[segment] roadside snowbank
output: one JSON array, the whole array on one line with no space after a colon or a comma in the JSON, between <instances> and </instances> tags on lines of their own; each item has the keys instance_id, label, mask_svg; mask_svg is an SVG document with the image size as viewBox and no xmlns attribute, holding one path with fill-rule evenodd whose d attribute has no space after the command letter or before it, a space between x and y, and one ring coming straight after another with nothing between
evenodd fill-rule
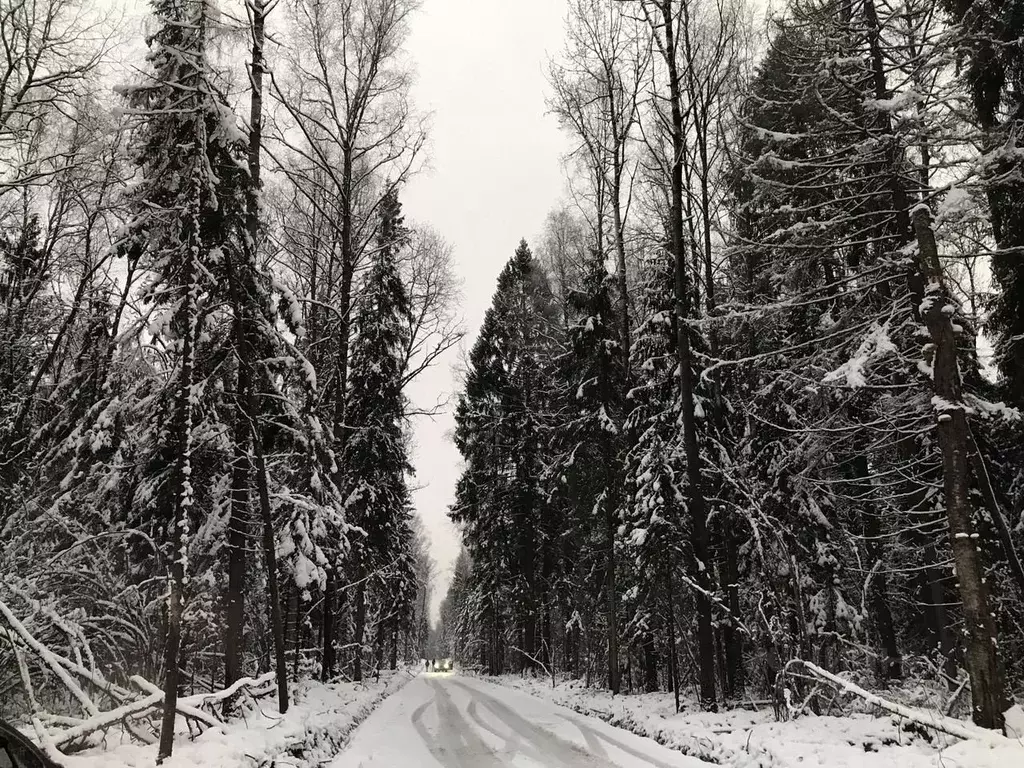
<instances>
[{"instance_id":1,"label":"roadside snowbank","mask_svg":"<svg viewBox=\"0 0 1024 768\"><path fill-rule=\"evenodd\" d=\"M742 709L715 713L701 712L693 702L683 702L683 711L676 715L671 693L619 695L614 697L607 691L586 688L578 681L565 682L552 689L551 679L505 676L489 680L551 701L654 740L676 750L730 768L1004 768L1024 765L1024 744L1006 739L1004 744L991 745L973 741L960 741L940 733L904 730L898 718L855 714L847 716L808 716L785 722L776 722L770 705L755 711Z\"/></svg>"},{"instance_id":2,"label":"roadside snowbank","mask_svg":"<svg viewBox=\"0 0 1024 768\"><path fill-rule=\"evenodd\" d=\"M282 718L271 699L260 702L260 706L248 708L240 718L220 727L209 729L192 742L183 734L179 736L172 757L163 763L163 768L248 768L273 765L277 768L318 768L341 750L352 730L374 710L379 703L406 684L413 676L408 670L382 671L379 681L323 683L305 682L294 690L293 703ZM105 748L100 746L61 760L65 768L151 768L155 763L156 747L124 743Z\"/></svg>"}]
</instances>

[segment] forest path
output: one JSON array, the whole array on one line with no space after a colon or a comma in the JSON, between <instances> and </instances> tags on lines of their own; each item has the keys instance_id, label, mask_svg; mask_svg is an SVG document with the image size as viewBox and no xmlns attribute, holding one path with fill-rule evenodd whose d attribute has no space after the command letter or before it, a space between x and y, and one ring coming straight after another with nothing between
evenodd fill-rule
<instances>
[{"instance_id":1,"label":"forest path","mask_svg":"<svg viewBox=\"0 0 1024 768\"><path fill-rule=\"evenodd\" d=\"M663 747L655 742L518 691L492 685L481 680L450 674L422 674L381 704L353 734L348 747L331 763L332 768L499 768L507 765L517 768L698 768L708 764Z\"/></svg>"}]
</instances>

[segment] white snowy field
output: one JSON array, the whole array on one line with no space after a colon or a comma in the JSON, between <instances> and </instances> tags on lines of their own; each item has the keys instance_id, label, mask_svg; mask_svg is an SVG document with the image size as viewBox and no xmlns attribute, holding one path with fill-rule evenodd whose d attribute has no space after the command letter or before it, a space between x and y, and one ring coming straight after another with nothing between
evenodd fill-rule
<instances>
[{"instance_id":1,"label":"white snowy field","mask_svg":"<svg viewBox=\"0 0 1024 768\"><path fill-rule=\"evenodd\" d=\"M487 679L504 686L542 698L647 737L683 753L731 768L1024 768L1024 741L993 737L993 743L958 739L933 730L907 730L896 717L858 714L843 716L807 716L786 722L777 722L771 706L762 706L759 711L743 709L712 713L700 712L692 702L683 701L683 711L675 714L672 693L639 694L612 696L608 691L585 688L579 681L563 683L553 688L550 679L508 675Z\"/></svg>"},{"instance_id":2,"label":"white snowy field","mask_svg":"<svg viewBox=\"0 0 1024 768\"><path fill-rule=\"evenodd\" d=\"M387 697L399 690L414 677L405 669L396 672L382 671L380 679L361 683L343 682L324 684L310 681L293 690L293 701L286 714L281 716L272 697L259 700L258 706L245 707L244 716L221 727L209 729L192 741L186 732L179 733L172 757L164 762L162 768L254 768L258 766L280 768L320 768L343 748L351 731ZM60 764L68 768L151 768L155 765L156 747L127 743L113 743L119 734L111 733L107 744L100 744L79 754L60 758Z\"/></svg>"}]
</instances>

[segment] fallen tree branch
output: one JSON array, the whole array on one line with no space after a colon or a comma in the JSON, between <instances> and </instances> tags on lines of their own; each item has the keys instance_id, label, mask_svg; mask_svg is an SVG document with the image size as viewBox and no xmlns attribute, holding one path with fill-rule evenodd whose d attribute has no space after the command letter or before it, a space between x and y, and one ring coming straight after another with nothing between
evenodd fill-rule
<instances>
[{"instance_id":1,"label":"fallen tree branch","mask_svg":"<svg viewBox=\"0 0 1024 768\"><path fill-rule=\"evenodd\" d=\"M1000 733L934 712L917 709L886 700L864 689L852 682L819 667L813 663L797 659L789 662L781 674L785 675L789 671L800 671L815 679L828 682L880 709L921 725L961 739L980 741L993 746L1004 746L1010 741Z\"/></svg>"},{"instance_id":2,"label":"fallen tree branch","mask_svg":"<svg viewBox=\"0 0 1024 768\"><path fill-rule=\"evenodd\" d=\"M22 682L36 715L33 721L37 729L43 730L38 741L53 750L72 743L119 723L137 740L146 744L154 744L155 738L139 721L151 716L162 705L164 698L162 689L140 676L130 677L131 683L144 694L140 699L136 693L106 679L101 672L89 666L75 647L76 660L52 651L35 637L15 615L5 602L0 601L0 617L6 625L4 631L18 661ZM25 653L32 654L59 679L74 700L79 703L84 713L82 718L44 712L35 700L34 690L24 658ZM223 721L200 708L214 704L246 690L255 697L263 695L261 688L274 681L275 675L272 671L257 678L242 678L225 690L179 698L176 707L177 713L209 728L219 727ZM114 709L103 711L84 689L85 684L91 685L111 699ZM63 624L59 616L44 610L45 615L70 636L74 634L71 625ZM94 662L83 637L78 637L84 644L89 665ZM36 611L42 610L38 604L33 604Z\"/></svg>"},{"instance_id":3,"label":"fallen tree branch","mask_svg":"<svg viewBox=\"0 0 1024 768\"><path fill-rule=\"evenodd\" d=\"M78 684L56 659L54 654L45 646L33 637L3 601L0 601L0 612L6 620L11 629L47 664L79 702L86 714L94 716L99 714L99 709Z\"/></svg>"},{"instance_id":4,"label":"fallen tree branch","mask_svg":"<svg viewBox=\"0 0 1024 768\"><path fill-rule=\"evenodd\" d=\"M200 721L211 727L219 726L221 722L198 708L205 704L212 704L217 703L236 695L239 691L258 687L274 680L276 676L274 672L268 672L258 678L245 677L238 680L226 689L219 691L192 695L178 699L177 712ZM154 694L158 693L162 694L162 689L139 676L132 676L131 681L142 690Z\"/></svg>"},{"instance_id":5,"label":"fallen tree branch","mask_svg":"<svg viewBox=\"0 0 1024 768\"><path fill-rule=\"evenodd\" d=\"M96 731L111 727L119 722L124 721L133 716L137 716L146 711L157 707L164 701L162 692L158 694L153 694L143 699L127 703L115 709L95 715L82 721L79 725L53 734L53 743L58 746L70 743L78 739L83 738Z\"/></svg>"},{"instance_id":6,"label":"fallen tree branch","mask_svg":"<svg viewBox=\"0 0 1024 768\"><path fill-rule=\"evenodd\" d=\"M113 699L122 702L132 700L132 692L108 680L98 673L66 657L51 651L53 658L66 669L82 678Z\"/></svg>"},{"instance_id":7,"label":"fallen tree branch","mask_svg":"<svg viewBox=\"0 0 1024 768\"><path fill-rule=\"evenodd\" d=\"M949 698L944 708L944 714L948 716L952 711L952 709L969 682L969 677L965 677L960 683L956 689Z\"/></svg>"},{"instance_id":8,"label":"fallen tree branch","mask_svg":"<svg viewBox=\"0 0 1024 768\"><path fill-rule=\"evenodd\" d=\"M229 687L221 691L197 694L186 697L182 700L191 706L217 703L234 695L242 689L253 689L274 681L277 675L272 670L256 678L247 677L239 679Z\"/></svg>"},{"instance_id":9,"label":"fallen tree branch","mask_svg":"<svg viewBox=\"0 0 1024 768\"><path fill-rule=\"evenodd\" d=\"M57 765L61 765L60 759L62 755L57 748L56 744L51 740L47 731L37 717L32 717L32 724L44 754Z\"/></svg>"},{"instance_id":10,"label":"fallen tree branch","mask_svg":"<svg viewBox=\"0 0 1024 768\"><path fill-rule=\"evenodd\" d=\"M548 668L546 664L538 658L513 645L510 648L540 666L550 678L552 682L552 688L556 687L556 679L554 671Z\"/></svg>"},{"instance_id":11,"label":"fallen tree branch","mask_svg":"<svg viewBox=\"0 0 1024 768\"><path fill-rule=\"evenodd\" d=\"M191 717L203 723L209 727L215 727L221 724L219 720L190 704L187 698L182 697L177 699L175 710L186 717ZM139 676L131 676L131 681L142 690L150 694L159 696L159 704L163 702L164 691L159 687Z\"/></svg>"},{"instance_id":12,"label":"fallen tree branch","mask_svg":"<svg viewBox=\"0 0 1024 768\"><path fill-rule=\"evenodd\" d=\"M148 695L144 698L128 702L119 707L76 722L73 726L55 734L48 734L54 745L61 746L85 737L96 731L111 727L123 721L131 733L144 742L152 744L155 740L150 736L132 729L130 721L138 718L150 710L156 710L163 704L164 694L159 687L139 676L133 676L130 681ZM180 714L198 721L209 727L219 727L222 723L217 718L198 708L205 704L213 704L236 694L242 690L256 688L274 679L276 673L270 672L256 678L242 678L227 689L211 693L204 693L178 699L176 710ZM69 718L47 718L52 722L69 722Z\"/></svg>"}]
</instances>

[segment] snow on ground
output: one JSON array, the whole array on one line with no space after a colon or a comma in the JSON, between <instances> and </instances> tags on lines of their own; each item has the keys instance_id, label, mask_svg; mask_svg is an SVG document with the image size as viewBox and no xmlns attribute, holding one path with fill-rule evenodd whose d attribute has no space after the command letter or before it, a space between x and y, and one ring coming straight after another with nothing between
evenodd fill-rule
<instances>
[{"instance_id":1,"label":"snow on ground","mask_svg":"<svg viewBox=\"0 0 1024 768\"><path fill-rule=\"evenodd\" d=\"M607 766L696 766L698 759L732 768L1012 768L1024 765L1024 742L992 737L992 744L964 741L932 731L909 729L896 718L861 713L844 716L808 716L776 723L771 706L706 714L690 702L676 715L670 693L611 696L607 691L587 689L577 680L552 688L549 678L480 678L445 675L418 675L402 670L365 683L304 683L293 693L293 704L282 718L269 697L245 707L243 717L206 732L192 742L182 733L165 768L322 768L400 768L465 766L475 768L506 765L567 768ZM155 762L156 747L120 742L124 735L111 729L101 744L60 761L67 768L150 768ZM1024 711L1008 712L1011 726L1024 728ZM554 704L591 717L578 717Z\"/></svg>"},{"instance_id":2,"label":"snow on ground","mask_svg":"<svg viewBox=\"0 0 1024 768\"><path fill-rule=\"evenodd\" d=\"M274 698L261 699L256 707L249 707L242 717L219 728L209 729L192 742L184 733L179 735L171 758L163 763L163 768L249 768L273 765L277 768L320 768L343 748L351 731L371 713L381 701L404 686L413 676L406 670L395 672L382 671L379 681L323 683L307 682L293 690L293 701L283 718L278 712ZM95 747L83 753L62 758L65 768L151 768L155 763L156 747L125 743Z\"/></svg>"},{"instance_id":3,"label":"snow on ground","mask_svg":"<svg viewBox=\"0 0 1024 768\"><path fill-rule=\"evenodd\" d=\"M973 741L963 741L932 731L906 730L896 718L857 714L842 716L807 716L785 722L776 722L771 706L763 706L757 711L743 709L714 713L701 712L693 702L682 702L683 712L675 714L672 693L635 694L612 697L609 691L585 688L580 681L564 682L553 688L550 679L505 676L489 680L560 704L646 737L689 755L732 768L1006 768L1024 766L1024 744L1019 740L993 746Z\"/></svg>"},{"instance_id":4,"label":"snow on ground","mask_svg":"<svg viewBox=\"0 0 1024 768\"><path fill-rule=\"evenodd\" d=\"M706 768L706 764L646 739L525 693L489 684L486 679L455 674L423 674L386 702L352 734L350 744L331 764L330 768L551 768Z\"/></svg>"}]
</instances>

